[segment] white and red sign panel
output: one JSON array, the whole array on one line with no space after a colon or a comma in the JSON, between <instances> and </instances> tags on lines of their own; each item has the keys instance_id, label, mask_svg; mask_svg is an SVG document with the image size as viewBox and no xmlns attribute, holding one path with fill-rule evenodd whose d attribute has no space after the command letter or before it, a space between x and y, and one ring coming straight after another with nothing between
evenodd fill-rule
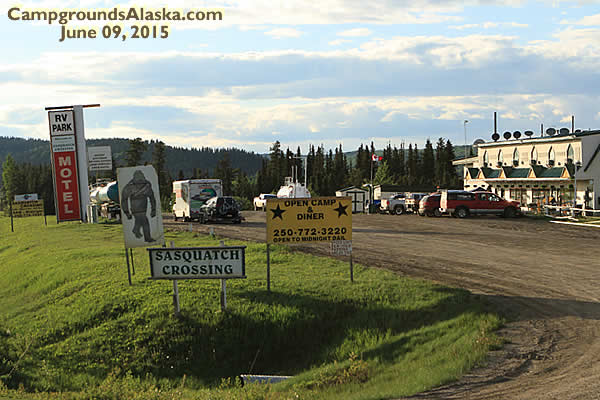
<instances>
[{"instance_id":1,"label":"white and red sign panel","mask_svg":"<svg viewBox=\"0 0 600 400\"><path fill-rule=\"evenodd\" d=\"M56 201L57 218L58 222L65 221L81 220L81 216L78 181L77 158L75 132L73 110L65 110L63 111L48 111L51 142Z\"/></svg>"}]
</instances>

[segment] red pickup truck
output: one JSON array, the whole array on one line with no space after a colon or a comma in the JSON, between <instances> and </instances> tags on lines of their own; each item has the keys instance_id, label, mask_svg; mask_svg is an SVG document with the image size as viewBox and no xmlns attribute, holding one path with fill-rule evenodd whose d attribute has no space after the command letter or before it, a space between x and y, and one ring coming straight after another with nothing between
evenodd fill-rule
<instances>
[{"instance_id":1,"label":"red pickup truck","mask_svg":"<svg viewBox=\"0 0 600 400\"><path fill-rule=\"evenodd\" d=\"M506 217L514 217L520 215L521 211L519 202L505 200L493 193L489 192L472 192L460 190L445 190L441 192L440 207L441 213L447 213L460 218L464 218L470 215L498 215Z\"/></svg>"}]
</instances>

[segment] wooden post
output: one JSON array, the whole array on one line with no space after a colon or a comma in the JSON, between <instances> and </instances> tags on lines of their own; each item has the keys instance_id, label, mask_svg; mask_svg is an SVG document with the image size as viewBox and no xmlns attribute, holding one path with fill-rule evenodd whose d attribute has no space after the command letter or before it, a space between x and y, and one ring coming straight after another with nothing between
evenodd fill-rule
<instances>
[{"instance_id":1,"label":"wooden post","mask_svg":"<svg viewBox=\"0 0 600 400\"><path fill-rule=\"evenodd\" d=\"M221 310L222 312L226 312L227 307L227 303L226 284L226 279L221 279L221 294L220 298L221 302Z\"/></svg>"},{"instance_id":2,"label":"wooden post","mask_svg":"<svg viewBox=\"0 0 600 400\"><path fill-rule=\"evenodd\" d=\"M226 312L227 306L226 284L226 279L221 279L221 296L220 294L221 310L222 312ZM224 248L225 244L224 241L220 240L220 246Z\"/></svg>"},{"instance_id":3,"label":"wooden post","mask_svg":"<svg viewBox=\"0 0 600 400\"><path fill-rule=\"evenodd\" d=\"M267 243L266 247L267 257L267 289L269 293L271 291L270 286L270 244Z\"/></svg>"},{"instance_id":4,"label":"wooden post","mask_svg":"<svg viewBox=\"0 0 600 400\"><path fill-rule=\"evenodd\" d=\"M350 258L350 278L352 283L354 282L353 275L353 258L352 253L351 251Z\"/></svg>"},{"instance_id":5,"label":"wooden post","mask_svg":"<svg viewBox=\"0 0 600 400\"><path fill-rule=\"evenodd\" d=\"M132 284L130 267L129 258L129 252L127 248L125 248L126 259L128 276L129 285L131 286Z\"/></svg>"},{"instance_id":6,"label":"wooden post","mask_svg":"<svg viewBox=\"0 0 600 400\"><path fill-rule=\"evenodd\" d=\"M176 317L180 317L180 303L178 285L178 280L173 280L173 288L174 292L173 297L174 313ZM171 240L170 245L171 248L175 247L173 240L172 242Z\"/></svg>"}]
</instances>

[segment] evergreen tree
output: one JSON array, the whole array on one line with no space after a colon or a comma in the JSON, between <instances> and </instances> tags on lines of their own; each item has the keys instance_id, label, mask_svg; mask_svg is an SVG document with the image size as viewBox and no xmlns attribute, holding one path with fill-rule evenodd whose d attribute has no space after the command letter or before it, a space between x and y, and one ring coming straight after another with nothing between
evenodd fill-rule
<instances>
[{"instance_id":1,"label":"evergreen tree","mask_svg":"<svg viewBox=\"0 0 600 400\"><path fill-rule=\"evenodd\" d=\"M18 170L17 165L12 156L8 154L3 165L2 179L3 183L3 201L7 204L13 201L14 195L18 193L18 181L19 183Z\"/></svg>"},{"instance_id":2,"label":"evergreen tree","mask_svg":"<svg viewBox=\"0 0 600 400\"><path fill-rule=\"evenodd\" d=\"M445 171L446 159L445 142L443 138L439 138L436 144L435 155L435 166L434 183L442 188L446 188L447 183L445 181Z\"/></svg>"},{"instance_id":3,"label":"evergreen tree","mask_svg":"<svg viewBox=\"0 0 600 400\"><path fill-rule=\"evenodd\" d=\"M394 182L393 178L387 161L381 161L374 178L374 185L393 184Z\"/></svg>"},{"instance_id":4,"label":"evergreen tree","mask_svg":"<svg viewBox=\"0 0 600 400\"><path fill-rule=\"evenodd\" d=\"M157 174L162 208L166 210L171 199L171 195L172 189L171 184L166 167L166 162L165 145L162 141L158 141L153 144L152 164Z\"/></svg>"},{"instance_id":5,"label":"evergreen tree","mask_svg":"<svg viewBox=\"0 0 600 400\"><path fill-rule=\"evenodd\" d=\"M222 158L217 164L215 170L215 177L222 180L223 190L223 195L232 195L232 191L234 176L234 172L231 166L229 156L226 152Z\"/></svg>"},{"instance_id":6,"label":"evergreen tree","mask_svg":"<svg viewBox=\"0 0 600 400\"><path fill-rule=\"evenodd\" d=\"M147 143L140 138L135 138L137 139L129 140L129 148L126 153L126 162L128 167L136 166L141 164L142 159L143 155L147 148Z\"/></svg>"},{"instance_id":7,"label":"evergreen tree","mask_svg":"<svg viewBox=\"0 0 600 400\"><path fill-rule=\"evenodd\" d=\"M428 137L424 148L421 169L422 171L423 183L429 185L434 185L435 169L435 159L433 147L431 142Z\"/></svg>"},{"instance_id":8,"label":"evergreen tree","mask_svg":"<svg viewBox=\"0 0 600 400\"><path fill-rule=\"evenodd\" d=\"M406 166L407 171L406 176L407 174L406 182L408 185L412 185L415 183L416 177L416 165L415 156L413 150L412 144L409 144L409 146L407 156L407 168Z\"/></svg>"},{"instance_id":9,"label":"evergreen tree","mask_svg":"<svg viewBox=\"0 0 600 400\"><path fill-rule=\"evenodd\" d=\"M444 165L446 181L449 188L457 188L459 185L459 177L457 173L456 168L452 165L452 161L455 159L455 155L453 146L449 139L448 141L447 139L445 149L445 165Z\"/></svg>"}]
</instances>

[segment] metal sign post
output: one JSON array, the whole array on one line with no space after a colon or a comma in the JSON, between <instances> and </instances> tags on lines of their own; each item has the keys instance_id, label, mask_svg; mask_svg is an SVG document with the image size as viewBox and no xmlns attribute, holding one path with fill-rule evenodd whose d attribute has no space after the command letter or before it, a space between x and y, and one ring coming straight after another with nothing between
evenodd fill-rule
<instances>
[{"instance_id":1,"label":"metal sign post","mask_svg":"<svg viewBox=\"0 0 600 400\"><path fill-rule=\"evenodd\" d=\"M270 292L270 245L268 242L266 246L267 258L267 291Z\"/></svg>"},{"instance_id":2,"label":"metal sign post","mask_svg":"<svg viewBox=\"0 0 600 400\"><path fill-rule=\"evenodd\" d=\"M130 287L132 285L131 274L129 259L129 253L128 248L125 248L126 261L127 265L128 279Z\"/></svg>"}]
</instances>

